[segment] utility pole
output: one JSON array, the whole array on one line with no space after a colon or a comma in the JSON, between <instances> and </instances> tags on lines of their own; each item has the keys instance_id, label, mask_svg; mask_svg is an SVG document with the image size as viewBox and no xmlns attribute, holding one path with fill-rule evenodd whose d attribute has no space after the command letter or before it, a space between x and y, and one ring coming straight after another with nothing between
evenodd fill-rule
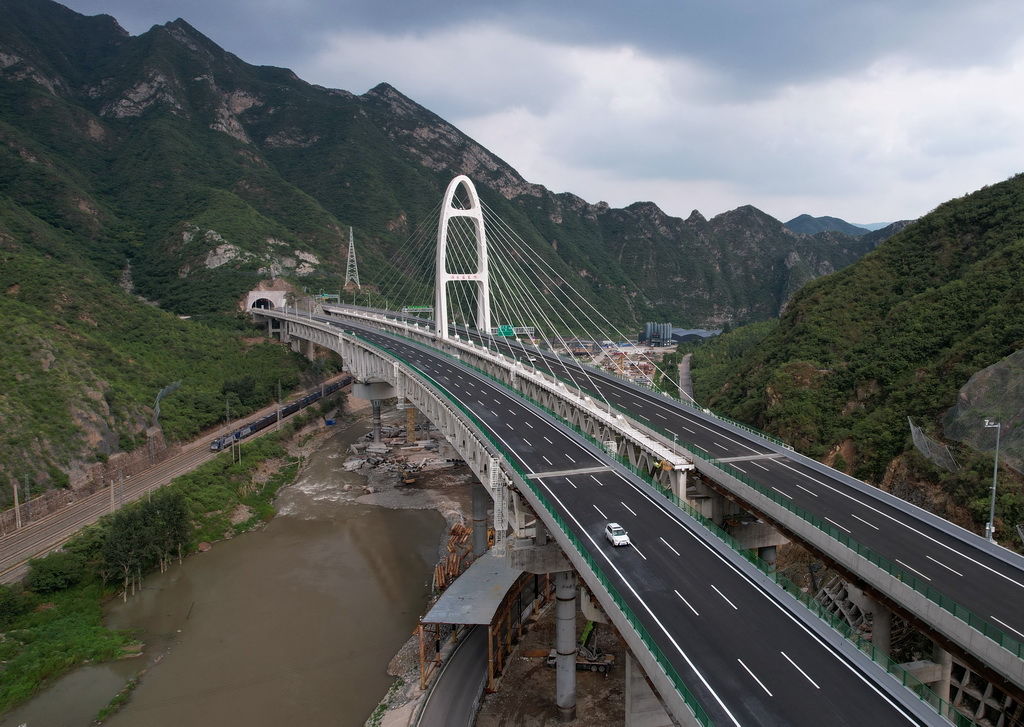
<instances>
[{"instance_id":1,"label":"utility pole","mask_svg":"<svg viewBox=\"0 0 1024 727\"><path fill-rule=\"evenodd\" d=\"M999 451L1001 428L1001 422L984 419L984 427L989 428L996 428L996 439L995 458L991 493L990 512L985 535L986 539L995 544L994 535L994 520L996 501L998 466Z\"/></svg>"},{"instance_id":2,"label":"utility pole","mask_svg":"<svg viewBox=\"0 0 1024 727\"><path fill-rule=\"evenodd\" d=\"M16 528L19 529L22 527L22 522L17 483L16 478L12 483L14 498L14 503L16 522Z\"/></svg>"},{"instance_id":3,"label":"utility pole","mask_svg":"<svg viewBox=\"0 0 1024 727\"><path fill-rule=\"evenodd\" d=\"M23 478L26 494L26 510L27 520L31 522L31 492L28 478L26 473Z\"/></svg>"},{"instance_id":4,"label":"utility pole","mask_svg":"<svg viewBox=\"0 0 1024 727\"><path fill-rule=\"evenodd\" d=\"M280 427L281 413L281 389L280 378L277 383L277 413L275 431L278 431Z\"/></svg>"}]
</instances>

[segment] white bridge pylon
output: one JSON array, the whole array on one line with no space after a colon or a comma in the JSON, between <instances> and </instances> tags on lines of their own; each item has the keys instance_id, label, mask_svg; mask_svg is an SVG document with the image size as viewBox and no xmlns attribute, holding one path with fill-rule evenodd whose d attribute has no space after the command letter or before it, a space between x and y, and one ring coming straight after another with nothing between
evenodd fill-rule
<instances>
[{"instance_id":1,"label":"white bridge pylon","mask_svg":"<svg viewBox=\"0 0 1024 727\"><path fill-rule=\"evenodd\" d=\"M445 193L438 229L435 299L435 332L440 339L448 339L448 283L452 281L474 281L478 283L476 329L483 334L490 332L490 299L487 246L482 207L476 190L471 180L466 175L459 175L450 182ZM469 218L473 223L477 245L477 268L476 272L451 273L447 266L447 254L449 223L455 217ZM460 184L465 187L469 203L467 208L457 208L452 205Z\"/></svg>"}]
</instances>

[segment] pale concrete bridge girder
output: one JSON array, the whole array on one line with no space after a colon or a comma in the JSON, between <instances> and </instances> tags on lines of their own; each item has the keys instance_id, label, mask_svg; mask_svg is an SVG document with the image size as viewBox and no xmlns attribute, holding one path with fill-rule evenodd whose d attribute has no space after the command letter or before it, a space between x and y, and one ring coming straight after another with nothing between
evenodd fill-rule
<instances>
[{"instance_id":1,"label":"pale concrete bridge girder","mask_svg":"<svg viewBox=\"0 0 1024 727\"><path fill-rule=\"evenodd\" d=\"M549 410L597 441L615 443L613 453L626 459L635 467L644 471L678 497L685 500L687 472L693 469L693 462L663 444L653 432L645 432L590 396L582 396L562 382L554 380L519 362L513 362L481 346L456 338L436 339L433 329L367 313L328 307L328 311L361 320L416 340L456 357L474 366Z\"/></svg>"},{"instance_id":2,"label":"pale concrete bridge girder","mask_svg":"<svg viewBox=\"0 0 1024 727\"><path fill-rule=\"evenodd\" d=\"M289 325L282 335L305 338L340 354L351 372L358 377L378 377L388 381L404 394L438 429L460 453L467 464L488 490L495 503L496 540L492 552L496 557L505 553L505 530L498 531L502 516L507 530L510 509L514 519L512 525L526 532L535 512L543 512L543 506L518 474L504 471L495 451L485 437L460 419L460 415L447 400L424 381L375 348L353 336L326 329L322 324L282 313L253 310L255 318L286 318ZM551 536L572 569L584 579L613 625L625 638L638 663L664 701L666 708L678 724L684 727L697 727L697 722L672 681L640 639L635 630L584 560L561 530L555 529ZM448 347L453 355L464 355L462 347ZM534 535L541 525L534 521Z\"/></svg>"}]
</instances>

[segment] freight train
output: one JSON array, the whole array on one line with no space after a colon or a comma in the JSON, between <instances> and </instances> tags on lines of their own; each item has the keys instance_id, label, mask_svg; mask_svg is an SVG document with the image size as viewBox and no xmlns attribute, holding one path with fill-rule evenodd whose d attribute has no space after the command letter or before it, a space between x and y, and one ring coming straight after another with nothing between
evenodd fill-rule
<instances>
[{"instance_id":1,"label":"freight train","mask_svg":"<svg viewBox=\"0 0 1024 727\"><path fill-rule=\"evenodd\" d=\"M278 420L278 413L273 413L254 421L246 424L240 428L226 435L214 439L209 447L211 451L220 451L241 440L269 426ZM283 419L316 402L322 397L330 394L351 383L353 376L346 376L339 381L329 385L301 399L291 403L281 409L279 418Z\"/></svg>"}]
</instances>

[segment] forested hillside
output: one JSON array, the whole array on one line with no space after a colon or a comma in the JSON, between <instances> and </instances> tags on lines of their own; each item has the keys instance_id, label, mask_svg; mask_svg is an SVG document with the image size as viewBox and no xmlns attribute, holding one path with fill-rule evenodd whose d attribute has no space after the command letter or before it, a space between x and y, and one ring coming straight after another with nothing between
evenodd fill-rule
<instances>
[{"instance_id":1,"label":"forested hillside","mask_svg":"<svg viewBox=\"0 0 1024 727\"><path fill-rule=\"evenodd\" d=\"M816 281L799 291L778 323L737 331L694 354L694 376L700 400L713 408L771 432L800 448L870 481L895 488L915 479L942 481L955 502L972 509L976 520L985 520L993 460L952 439L969 439L978 449L994 449L994 431L982 432L984 417L1002 422L1004 453L1020 459L1021 438L1017 433L1024 411L1017 365L992 378L983 406L974 407L949 438L963 468L956 473L942 473L911 452L908 416L941 439L945 414L958 404L958 392L975 373L995 365L1024 346L1024 176L1017 176L966 197L945 203L845 270ZM1024 521L1024 501L1017 476L1004 468L1006 480L1000 491L1000 511L1008 526Z\"/></svg>"},{"instance_id":2,"label":"forested hillside","mask_svg":"<svg viewBox=\"0 0 1024 727\"><path fill-rule=\"evenodd\" d=\"M350 226L355 229L362 282L371 290L385 267L403 270L429 298L432 272L394 256L413 231L429 219L451 177L464 172L475 181L485 202L614 322L637 331L646 319L708 325L773 318L803 282L848 265L876 243L835 233L796 235L765 213L748 206L707 220L695 211L687 220L669 217L650 201L617 210L528 183L510 166L426 109L384 83L360 96L307 84L286 69L253 66L223 50L181 19L132 37L109 16L85 17L49 0L0 0L0 232L5 320L0 408L6 423L0 454L7 480L30 478L38 489L65 482L89 462L137 445L155 417L153 404L159 389L180 379L184 384L164 400L160 421L169 440L183 437L216 420L227 404L241 408L268 401L275 381L296 382L302 364L281 350L245 343L241 324L231 319L242 296L262 280L283 279L296 290L338 290ZM0 487L1 503L11 488Z\"/></svg>"}]
</instances>

